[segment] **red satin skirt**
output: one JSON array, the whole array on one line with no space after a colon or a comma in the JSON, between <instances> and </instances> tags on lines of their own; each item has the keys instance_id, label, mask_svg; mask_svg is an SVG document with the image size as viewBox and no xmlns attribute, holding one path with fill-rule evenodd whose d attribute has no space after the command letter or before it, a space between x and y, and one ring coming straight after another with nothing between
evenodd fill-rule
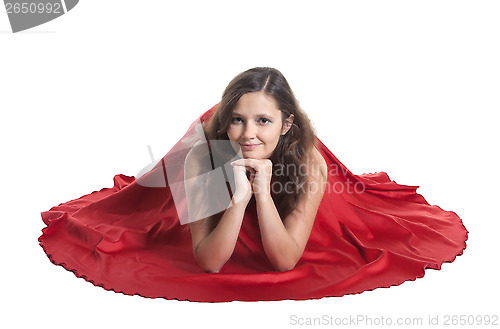
<instances>
[{"instance_id":1,"label":"red satin skirt","mask_svg":"<svg viewBox=\"0 0 500 329\"><path fill-rule=\"evenodd\" d=\"M45 225L38 241L50 260L97 286L129 295L205 302L279 300L287 299L302 300L357 293L381 287L388 287L424 276L425 268L439 269L444 262L451 262L465 250L468 232L456 214L430 204L415 190L419 187L397 184L385 173L354 175L318 140L318 148L330 169L328 175L328 185L318 210L309 240L302 257L294 269L284 272L276 272L264 253L259 232L254 200L249 202L233 255L218 273L204 273L194 259L188 226L180 224L169 187L153 188L139 185L134 177L119 174L114 176L114 185L61 204L41 213ZM199 117L202 121L207 119L213 108Z\"/></svg>"}]
</instances>

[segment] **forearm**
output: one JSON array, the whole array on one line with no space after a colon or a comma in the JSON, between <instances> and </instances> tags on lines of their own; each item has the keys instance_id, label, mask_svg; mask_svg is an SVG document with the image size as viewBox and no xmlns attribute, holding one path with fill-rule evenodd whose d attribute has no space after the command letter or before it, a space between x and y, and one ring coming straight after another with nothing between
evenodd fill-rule
<instances>
[{"instance_id":1,"label":"forearm","mask_svg":"<svg viewBox=\"0 0 500 329\"><path fill-rule=\"evenodd\" d=\"M263 246L267 256L277 270L284 271L292 269L301 256L302 252L294 239L290 235L284 225L280 217L273 200L270 195L256 196L257 213Z\"/></svg>"},{"instance_id":2,"label":"forearm","mask_svg":"<svg viewBox=\"0 0 500 329\"><path fill-rule=\"evenodd\" d=\"M199 243L194 252L196 260L203 269L208 272L218 272L231 256L234 250L241 226L246 206L244 202L235 204L227 209L214 229Z\"/></svg>"}]
</instances>

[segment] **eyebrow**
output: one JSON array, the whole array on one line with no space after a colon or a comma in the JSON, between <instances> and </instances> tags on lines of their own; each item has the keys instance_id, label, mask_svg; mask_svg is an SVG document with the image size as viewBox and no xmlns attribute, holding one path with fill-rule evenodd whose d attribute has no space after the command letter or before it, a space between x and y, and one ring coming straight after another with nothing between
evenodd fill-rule
<instances>
[{"instance_id":1,"label":"eyebrow","mask_svg":"<svg viewBox=\"0 0 500 329\"><path fill-rule=\"evenodd\" d=\"M267 117L272 118L272 116L268 114L264 113L260 113L262 114L256 114L256 117ZM245 116L241 114L236 112L233 112L233 115L244 117Z\"/></svg>"}]
</instances>

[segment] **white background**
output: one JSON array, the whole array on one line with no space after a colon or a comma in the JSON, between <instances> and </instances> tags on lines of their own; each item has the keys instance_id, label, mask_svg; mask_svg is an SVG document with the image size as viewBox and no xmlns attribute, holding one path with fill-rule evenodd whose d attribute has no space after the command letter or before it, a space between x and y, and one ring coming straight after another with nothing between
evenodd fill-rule
<instances>
[{"instance_id":1,"label":"white background","mask_svg":"<svg viewBox=\"0 0 500 329\"><path fill-rule=\"evenodd\" d=\"M331 316L340 318L366 315L375 318L422 317L425 328L429 317L438 315L441 325L447 315L498 315L497 243L499 231L498 115L500 107L500 2L494 1L168 1L82 0L73 10L58 19L26 31L12 34L6 13L0 12L0 65L1 224L0 228L2 304L1 316L2 328L175 328L180 327L295 328L290 319L293 315L304 318ZM200 114L218 102L227 83L237 74L256 65L277 67L286 77L304 109L309 113L319 137L354 174L384 171L397 183L422 186L417 190L431 203L459 214L470 233L466 251L451 264L444 264L441 271L427 270L425 277L394 287L341 297L306 301L195 303L121 295L92 285L50 262L36 241L43 227L40 211L111 185L114 174L136 175L150 161L147 145L151 145L155 158L161 158Z\"/></svg>"}]
</instances>

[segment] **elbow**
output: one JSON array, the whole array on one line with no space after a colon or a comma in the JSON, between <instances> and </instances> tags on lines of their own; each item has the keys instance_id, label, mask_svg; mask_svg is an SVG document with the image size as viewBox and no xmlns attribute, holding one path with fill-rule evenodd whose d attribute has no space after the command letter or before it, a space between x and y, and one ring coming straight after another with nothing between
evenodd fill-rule
<instances>
[{"instance_id":1,"label":"elbow","mask_svg":"<svg viewBox=\"0 0 500 329\"><path fill-rule=\"evenodd\" d=\"M284 261L274 264L276 271L283 272L289 271L295 268L297 261L297 260L295 261Z\"/></svg>"},{"instance_id":2,"label":"elbow","mask_svg":"<svg viewBox=\"0 0 500 329\"><path fill-rule=\"evenodd\" d=\"M289 271L295 268L298 262L302 256L302 252L296 251L294 251L296 250L285 253L280 253L279 255L275 255L275 257L269 257L269 258L274 266L276 271L283 272Z\"/></svg>"},{"instance_id":3,"label":"elbow","mask_svg":"<svg viewBox=\"0 0 500 329\"><path fill-rule=\"evenodd\" d=\"M199 264L200 268L206 273L217 273L219 272L221 267L219 266L208 266L203 264Z\"/></svg>"},{"instance_id":4,"label":"elbow","mask_svg":"<svg viewBox=\"0 0 500 329\"><path fill-rule=\"evenodd\" d=\"M210 260L196 259L199 266L205 273L218 273L220 270L223 264L218 263L220 262L215 262L212 260Z\"/></svg>"},{"instance_id":5,"label":"elbow","mask_svg":"<svg viewBox=\"0 0 500 329\"><path fill-rule=\"evenodd\" d=\"M221 255L217 253L208 254L202 250L201 251L197 246L194 250L194 257L199 267L206 273L218 273L224 264L225 264L229 257L223 254Z\"/></svg>"},{"instance_id":6,"label":"elbow","mask_svg":"<svg viewBox=\"0 0 500 329\"><path fill-rule=\"evenodd\" d=\"M195 258L200 268L206 273L218 273L222 267L225 263L225 262L220 259L213 257L202 256L195 254Z\"/></svg>"},{"instance_id":7,"label":"elbow","mask_svg":"<svg viewBox=\"0 0 500 329\"><path fill-rule=\"evenodd\" d=\"M293 266L287 266L283 267L276 267L276 271L280 272L284 272L292 270L295 267Z\"/></svg>"}]
</instances>

